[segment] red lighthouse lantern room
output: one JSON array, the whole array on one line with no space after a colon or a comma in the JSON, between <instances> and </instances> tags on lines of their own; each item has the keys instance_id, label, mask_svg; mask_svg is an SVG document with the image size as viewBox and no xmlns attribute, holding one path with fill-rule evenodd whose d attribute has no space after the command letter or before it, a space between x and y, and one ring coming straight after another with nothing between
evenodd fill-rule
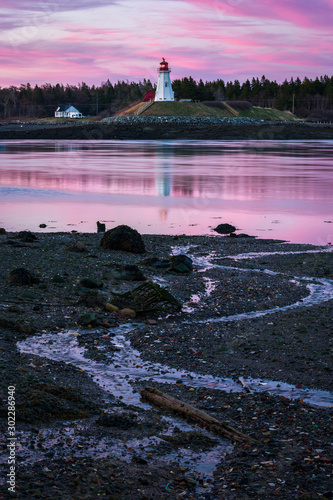
<instances>
[{"instance_id":1,"label":"red lighthouse lantern room","mask_svg":"<svg viewBox=\"0 0 333 500\"><path fill-rule=\"evenodd\" d=\"M164 58L162 58L162 62L160 62L160 68L158 68L158 71L170 71L169 67L168 66L168 62L166 62Z\"/></svg>"}]
</instances>

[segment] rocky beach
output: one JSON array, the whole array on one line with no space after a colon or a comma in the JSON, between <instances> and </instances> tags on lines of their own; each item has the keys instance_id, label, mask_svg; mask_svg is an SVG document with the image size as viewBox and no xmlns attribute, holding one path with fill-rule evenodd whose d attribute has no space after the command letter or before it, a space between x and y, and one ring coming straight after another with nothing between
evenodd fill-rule
<instances>
[{"instance_id":1,"label":"rocky beach","mask_svg":"<svg viewBox=\"0 0 333 500\"><path fill-rule=\"evenodd\" d=\"M45 139L54 140L175 140L320 140L331 140L333 136L333 123L320 123L288 121L267 121L244 117L231 118L176 116L134 116L130 117L116 116L97 121L77 121L69 120L67 122L23 121L0 122L0 140L12 139L17 140Z\"/></svg>"},{"instance_id":2,"label":"rocky beach","mask_svg":"<svg viewBox=\"0 0 333 500\"><path fill-rule=\"evenodd\" d=\"M79 499L83 498L132 499L330 499L333 494L332 459L333 351L332 336L333 288L333 256L330 244L324 247L253 238L246 235L186 236L138 235L133 247L120 247L107 243L102 233L5 233L0 235L1 266L0 330L1 384L0 414L1 440L1 498ZM249 440L235 441L210 432L198 423L181 417L168 408L154 405L140 397L140 391L147 386L153 387L209 415L248 436ZM15 427L15 450L8 449L9 427ZM8 426L8 408L12 409L15 400L15 426ZM15 469L10 469L9 454L15 453ZM10 472L16 486L10 491Z\"/></svg>"}]
</instances>

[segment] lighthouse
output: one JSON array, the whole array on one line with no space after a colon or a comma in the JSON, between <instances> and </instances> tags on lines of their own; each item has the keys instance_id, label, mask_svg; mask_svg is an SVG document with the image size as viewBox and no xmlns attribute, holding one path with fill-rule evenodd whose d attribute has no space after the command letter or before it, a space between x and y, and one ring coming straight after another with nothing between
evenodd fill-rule
<instances>
[{"instance_id":1,"label":"lighthouse","mask_svg":"<svg viewBox=\"0 0 333 500\"><path fill-rule=\"evenodd\" d=\"M168 66L168 61L167 63L163 57L161 63L160 61L160 66L157 71L159 75L155 97L155 101L174 101L174 95L171 84L170 75L171 70Z\"/></svg>"}]
</instances>

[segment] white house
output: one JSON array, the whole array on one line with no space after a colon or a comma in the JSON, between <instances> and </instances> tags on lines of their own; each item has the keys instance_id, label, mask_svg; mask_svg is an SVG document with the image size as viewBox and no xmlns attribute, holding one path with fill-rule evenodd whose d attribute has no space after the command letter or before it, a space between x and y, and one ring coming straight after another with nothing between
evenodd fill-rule
<instances>
[{"instance_id":1,"label":"white house","mask_svg":"<svg viewBox=\"0 0 333 500\"><path fill-rule=\"evenodd\" d=\"M76 108L71 105L59 105L55 112L55 117L64 118L83 118L83 115Z\"/></svg>"}]
</instances>

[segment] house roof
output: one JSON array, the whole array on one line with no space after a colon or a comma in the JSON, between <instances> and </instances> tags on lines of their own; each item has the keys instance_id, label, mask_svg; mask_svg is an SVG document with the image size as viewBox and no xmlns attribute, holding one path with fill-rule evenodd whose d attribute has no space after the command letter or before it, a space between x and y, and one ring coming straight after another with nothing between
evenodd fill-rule
<instances>
[{"instance_id":1,"label":"house roof","mask_svg":"<svg viewBox=\"0 0 333 500\"><path fill-rule=\"evenodd\" d=\"M61 105L58 107L58 111L66 111L72 106L70 105Z\"/></svg>"}]
</instances>

